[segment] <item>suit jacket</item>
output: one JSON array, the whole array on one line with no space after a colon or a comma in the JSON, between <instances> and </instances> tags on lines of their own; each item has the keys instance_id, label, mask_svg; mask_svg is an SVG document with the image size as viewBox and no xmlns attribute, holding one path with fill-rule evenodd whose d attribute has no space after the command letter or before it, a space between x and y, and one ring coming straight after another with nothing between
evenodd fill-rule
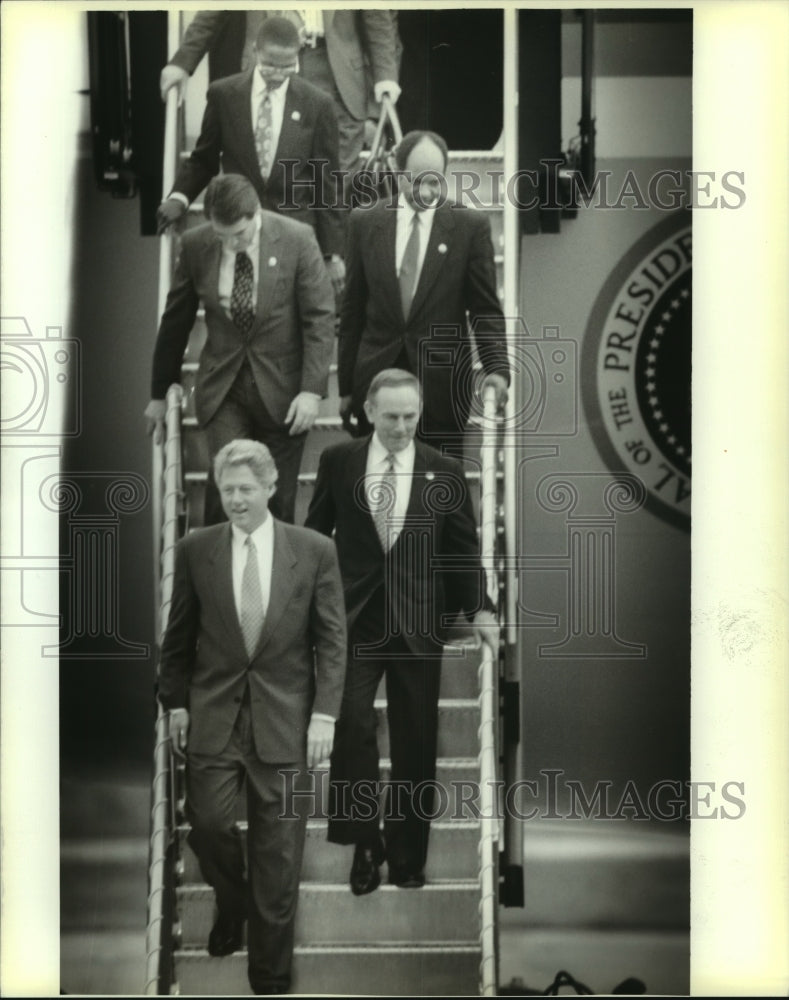
<instances>
[{"instance_id":1,"label":"suit jacket","mask_svg":"<svg viewBox=\"0 0 789 1000\"><path fill-rule=\"evenodd\" d=\"M205 754L219 754L229 741L245 688L249 684L255 745L260 759L274 764L304 760L307 728L312 711L338 716L343 689L346 659L346 634L342 606L342 590L334 544L313 532L275 520L271 596L259 642L252 658L247 654L235 606L232 582L231 527L227 523L197 530L182 538L176 549L173 595L161 655L158 696L164 709L186 707L190 713L189 750Z\"/></svg>"},{"instance_id":2,"label":"suit jacket","mask_svg":"<svg viewBox=\"0 0 789 1000\"><path fill-rule=\"evenodd\" d=\"M473 388L471 331L485 372L499 372L509 379L504 320L496 289L496 274L489 222L482 212L449 202L436 209L422 268L408 317L403 315L396 266L395 240L398 208L386 200L368 208L357 208L351 213L346 254L346 286L341 310L338 352L339 395L352 395L355 412L360 413L372 376L395 363L404 348L412 368L422 382L425 404L423 423L427 430L433 420L439 425L456 424L462 431L469 414ZM425 350L432 345L441 351Z\"/></svg>"},{"instance_id":3,"label":"suit jacket","mask_svg":"<svg viewBox=\"0 0 789 1000\"><path fill-rule=\"evenodd\" d=\"M263 210L260 234L259 270L256 317L248 337L242 334L218 303L218 279L222 245L209 223L183 233L178 262L160 325L153 358L152 399L164 398L171 383L180 382L180 366L201 299L204 304L208 339L201 354L195 389L196 416L204 425L218 409L245 360L249 362L260 394L274 420L283 422L292 399L300 390L325 395L334 337L334 296L315 237L310 227Z\"/></svg>"},{"instance_id":4,"label":"suit jacket","mask_svg":"<svg viewBox=\"0 0 789 1000\"><path fill-rule=\"evenodd\" d=\"M347 213L341 208L335 171L339 171L338 128L333 102L323 91L296 76L289 80L280 135L269 177L265 181L260 172L251 118L252 70L217 81L209 86L200 135L191 156L182 164L173 187L191 202L219 171L242 174L254 185L262 206L313 226L323 254L343 253Z\"/></svg>"},{"instance_id":5,"label":"suit jacket","mask_svg":"<svg viewBox=\"0 0 789 1000\"><path fill-rule=\"evenodd\" d=\"M366 118L371 110L370 81L399 80L399 40L395 12L384 10L332 10L324 9L324 23L327 52L334 80L343 102L350 115L359 120ZM209 52L211 80L240 72L247 30L246 20L251 11L199 11L186 30L180 48L169 61L192 74L205 53ZM272 10L265 12L253 12L260 18L276 13L301 23L295 10Z\"/></svg>"},{"instance_id":6,"label":"suit jacket","mask_svg":"<svg viewBox=\"0 0 789 1000\"><path fill-rule=\"evenodd\" d=\"M471 618L481 608L494 609L487 595L472 504L461 463L416 440L414 469L405 523L393 547L385 554L363 490L370 435L327 447L321 454L315 487L305 524L329 536L334 532L342 577L349 634L373 594L383 585L392 622L400 629L412 653L419 656L438 656L446 634L446 619L462 611ZM454 560L454 569L447 567Z\"/></svg>"}]
</instances>

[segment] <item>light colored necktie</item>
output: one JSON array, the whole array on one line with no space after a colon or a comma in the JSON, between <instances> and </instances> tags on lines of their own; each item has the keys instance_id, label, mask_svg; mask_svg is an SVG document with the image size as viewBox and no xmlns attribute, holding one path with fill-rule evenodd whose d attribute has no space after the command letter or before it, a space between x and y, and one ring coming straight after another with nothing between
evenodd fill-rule
<instances>
[{"instance_id":1,"label":"light colored necktie","mask_svg":"<svg viewBox=\"0 0 789 1000\"><path fill-rule=\"evenodd\" d=\"M251 536L247 536L245 543L247 550L247 559L242 578L240 623L248 656L252 657L259 641L265 617L258 565L257 553L256 548Z\"/></svg>"},{"instance_id":2,"label":"light colored necktie","mask_svg":"<svg viewBox=\"0 0 789 1000\"><path fill-rule=\"evenodd\" d=\"M400 268L399 281L403 315L404 319L408 318L416 287L419 252L420 247L419 240L419 215L414 213L411 225L411 231L404 252Z\"/></svg>"},{"instance_id":3,"label":"light colored necktie","mask_svg":"<svg viewBox=\"0 0 789 1000\"><path fill-rule=\"evenodd\" d=\"M244 250L236 254L233 285L231 293L230 306L231 319L243 334L248 334L254 322L253 287L254 277L252 261Z\"/></svg>"},{"instance_id":4,"label":"light colored necktie","mask_svg":"<svg viewBox=\"0 0 789 1000\"><path fill-rule=\"evenodd\" d=\"M390 452L387 456L387 464L383 477L374 484L371 491L370 504L371 511L378 535L385 553L389 550L394 540L391 526L396 498L396 478L394 460L394 454Z\"/></svg>"},{"instance_id":5,"label":"light colored necktie","mask_svg":"<svg viewBox=\"0 0 789 1000\"><path fill-rule=\"evenodd\" d=\"M255 134L255 142L260 173L264 180L268 178L274 153L273 147L273 115L271 93L267 88L259 105Z\"/></svg>"}]
</instances>

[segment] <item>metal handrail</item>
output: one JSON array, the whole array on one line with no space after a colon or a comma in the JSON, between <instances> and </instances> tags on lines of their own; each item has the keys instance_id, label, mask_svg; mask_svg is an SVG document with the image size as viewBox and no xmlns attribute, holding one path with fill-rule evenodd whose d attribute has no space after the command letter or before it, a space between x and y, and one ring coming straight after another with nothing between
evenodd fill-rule
<instances>
[{"instance_id":1,"label":"metal handrail","mask_svg":"<svg viewBox=\"0 0 789 1000\"><path fill-rule=\"evenodd\" d=\"M510 719L517 719L517 738L505 736L503 775L506 788L518 784L523 777L523 764L520 740L521 718L520 691L521 667L517 625L518 614L517 533L517 455L514 444L504 440L503 498L506 563L504 594L506 626L505 637L504 679L510 684L510 696L517 699L518 704L510 707ZM518 9L510 8L504 11L504 30L508 43L505 47L504 72L504 177L515 177L518 169ZM510 371L516 373L515 340L519 330L518 274L519 260L519 221L517 203L505 197L503 211L503 266L504 310ZM522 871L523 861L522 830L516 816L505 816L503 834L503 865L510 872ZM515 426L518 401L517 386L512 384L505 412L505 427ZM508 904L522 905L522 890L515 893L516 899L504 899Z\"/></svg>"},{"instance_id":2,"label":"metal handrail","mask_svg":"<svg viewBox=\"0 0 789 1000\"><path fill-rule=\"evenodd\" d=\"M172 790L170 786L171 751L166 714L159 704L157 712L152 794L147 935L146 940L146 995L157 994L161 970L165 906L167 853L174 831L171 815ZM179 535L179 521L183 500L181 480L181 441L180 422L182 399L181 385L171 385L167 395L162 541L161 564L161 589L162 597L160 642L167 624L172 596L175 548Z\"/></svg>"},{"instance_id":3,"label":"metal handrail","mask_svg":"<svg viewBox=\"0 0 789 1000\"><path fill-rule=\"evenodd\" d=\"M163 479L163 442L154 442L152 448L152 503L153 537L154 599L154 611L157 636L161 631L161 593L158 569L161 550L161 536L163 517L162 483ZM174 182L177 159L178 109L178 93L175 87L168 92L166 104L162 193L171 191ZM160 319L164 311L171 280L174 236L169 229L160 238L160 252L157 305L157 314ZM178 14L168 15L168 51L174 51L178 44L177 28Z\"/></svg>"},{"instance_id":4,"label":"metal handrail","mask_svg":"<svg viewBox=\"0 0 789 1000\"><path fill-rule=\"evenodd\" d=\"M179 515L183 496L181 462L180 424L182 397L181 386L171 386L167 394L164 440L157 441L155 433L152 448L152 488L154 604L155 634L160 645L166 626L172 594L174 551L178 536ZM157 701L152 792L147 912L145 995L158 995L161 976L165 934L168 850L174 833L171 817L170 759L171 753L166 715ZM163 193L171 191L177 166L178 90L174 88L167 94L163 162ZM171 280L174 237L167 231L160 239L158 298L158 317L163 314ZM180 41L180 14L168 14L168 52L174 52Z\"/></svg>"},{"instance_id":5,"label":"metal handrail","mask_svg":"<svg viewBox=\"0 0 789 1000\"><path fill-rule=\"evenodd\" d=\"M489 647L483 643L479 672L480 738L480 838L478 847L480 867L480 942L481 946L480 991L481 996L496 996L498 983L497 938L498 878L498 853L499 827L496 788L498 749L498 666ZM484 416L482 423L480 521L482 562L486 569L487 590L490 600L498 608L499 588L495 564L498 530L498 451L495 389L488 385L483 394Z\"/></svg>"}]
</instances>

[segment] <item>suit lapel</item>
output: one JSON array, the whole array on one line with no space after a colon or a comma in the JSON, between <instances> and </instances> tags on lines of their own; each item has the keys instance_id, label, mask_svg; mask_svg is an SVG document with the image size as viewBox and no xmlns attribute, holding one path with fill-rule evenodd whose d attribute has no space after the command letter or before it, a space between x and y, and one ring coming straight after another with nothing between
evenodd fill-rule
<instances>
[{"instance_id":1,"label":"suit lapel","mask_svg":"<svg viewBox=\"0 0 789 1000\"><path fill-rule=\"evenodd\" d=\"M378 271L380 276L383 295L388 298L395 315L400 317L403 323L402 308L396 262L396 242L398 209L383 203L380 208L375 223L375 234L374 245L378 258Z\"/></svg>"},{"instance_id":2,"label":"suit lapel","mask_svg":"<svg viewBox=\"0 0 789 1000\"><path fill-rule=\"evenodd\" d=\"M253 70L249 70L234 83L234 92L228 103L229 114L233 133L237 138L239 144L241 157L248 163L248 177L255 177L260 175L260 169L258 161L251 115L251 97Z\"/></svg>"},{"instance_id":3,"label":"suit lapel","mask_svg":"<svg viewBox=\"0 0 789 1000\"><path fill-rule=\"evenodd\" d=\"M206 295L210 300L212 305L218 309L219 305L218 283L222 249L221 241L210 232L202 249L203 259L203 272L206 284Z\"/></svg>"},{"instance_id":4,"label":"suit lapel","mask_svg":"<svg viewBox=\"0 0 789 1000\"><path fill-rule=\"evenodd\" d=\"M259 261L257 298L255 314L255 322L252 332L254 333L263 320L270 312L273 296L280 270L281 264L279 255L280 247L280 230L278 221L274 213L263 213L259 241Z\"/></svg>"},{"instance_id":5,"label":"suit lapel","mask_svg":"<svg viewBox=\"0 0 789 1000\"><path fill-rule=\"evenodd\" d=\"M451 204L445 204L435 210L432 227L420 275L412 302L409 316L415 315L425 300L433 284L443 268L451 242L451 234L454 227ZM438 250L443 246L443 251Z\"/></svg>"},{"instance_id":6,"label":"suit lapel","mask_svg":"<svg viewBox=\"0 0 789 1000\"><path fill-rule=\"evenodd\" d=\"M299 91L299 82L295 77L291 77L288 83L283 110L283 117L276 152L272 162L276 162L283 158L283 152L287 150L292 157L294 150L299 148L298 135L301 128L300 121L305 112Z\"/></svg>"},{"instance_id":7,"label":"suit lapel","mask_svg":"<svg viewBox=\"0 0 789 1000\"><path fill-rule=\"evenodd\" d=\"M287 538L286 531L281 523L274 518L274 544L269 601L259 641L254 655L258 656L275 631L279 622L289 606L296 579L295 568L299 562Z\"/></svg>"},{"instance_id":8,"label":"suit lapel","mask_svg":"<svg viewBox=\"0 0 789 1000\"><path fill-rule=\"evenodd\" d=\"M218 532L217 540L209 556L212 576L216 581L216 585L213 589L217 606L227 634L238 646L242 655L246 658L246 649L236 608L233 587L232 564L232 527L228 524L222 526L222 530Z\"/></svg>"}]
</instances>

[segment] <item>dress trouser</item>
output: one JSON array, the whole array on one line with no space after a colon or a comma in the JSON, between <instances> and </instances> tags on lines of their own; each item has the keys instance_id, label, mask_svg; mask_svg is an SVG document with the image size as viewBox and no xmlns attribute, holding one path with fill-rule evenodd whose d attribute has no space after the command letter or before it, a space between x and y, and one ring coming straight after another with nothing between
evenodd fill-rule
<instances>
[{"instance_id":1,"label":"dress trouser","mask_svg":"<svg viewBox=\"0 0 789 1000\"><path fill-rule=\"evenodd\" d=\"M219 914L229 918L248 918L249 981L254 992L284 991L290 986L295 920L306 825L306 811L291 793L302 781L288 781L281 772L305 769L305 763L267 764L258 759L254 744L249 701L244 698L228 747L219 755L188 754L187 770L187 812L191 825L189 843L198 858L204 879L214 888ZM244 872L244 852L236 822L235 803L245 777L247 785L248 851L248 880Z\"/></svg>"},{"instance_id":2,"label":"dress trouser","mask_svg":"<svg viewBox=\"0 0 789 1000\"><path fill-rule=\"evenodd\" d=\"M382 675L386 678L387 714L392 772L384 809L386 853L390 867L422 868L426 860L431 816L434 812L439 689L441 664L439 648L435 659L414 658L401 635L385 635L386 622L382 587L370 600L350 635L349 656L343 699L331 758L328 839L336 843L375 843L379 835L380 824L377 795L380 788L379 757L374 699ZM366 650L364 645L376 645L376 649Z\"/></svg>"},{"instance_id":3,"label":"dress trouser","mask_svg":"<svg viewBox=\"0 0 789 1000\"><path fill-rule=\"evenodd\" d=\"M288 426L274 421L261 397L249 365L245 363L239 371L226 397L204 429L212 460L221 447L236 438L248 438L260 441L268 447L278 471L277 488L269 503L269 508L276 518L294 524L296 497L301 461L307 434L290 436ZM211 468L206 489L204 523L208 525L220 523L226 520Z\"/></svg>"},{"instance_id":4,"label":"dress trouser","mask_svg":"<svg viewBox=\"0 0 789 1000\"><path fill-rule=\"evenodd\" d=\"M300 72L304 79L318 87L332 98L338 124L339 152L340 169L350 176L358 169L361 154L364 143L365 127L364 120L355 119L348 111L336 85L329 61L325 40L320 38L315 48L305 44L300 53Z\"/></svg>"}]
</instances>

